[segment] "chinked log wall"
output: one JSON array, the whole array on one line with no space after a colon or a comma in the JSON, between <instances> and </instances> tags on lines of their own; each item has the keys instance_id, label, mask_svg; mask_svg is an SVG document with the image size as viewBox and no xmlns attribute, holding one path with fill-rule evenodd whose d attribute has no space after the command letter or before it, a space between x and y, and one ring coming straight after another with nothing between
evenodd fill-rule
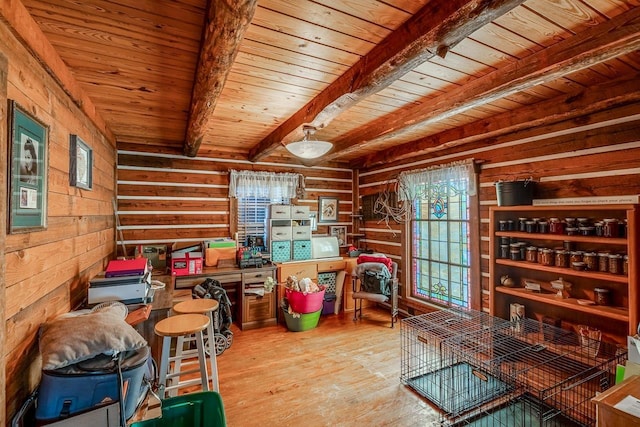
<instances>
[{"instance_id":1,"label":"chinked log wall","mask_svg":"<svg viewBox=\"0 0 640 427\"><path fill-rule=\"evenodd\" d=\"M423 168L469 158L482 162L479 177L481 255L472 259L481 261L481 307L488 312L489 302L489 207L497 205L494 183L500 180L524 179L531 177L538 182L536 199L636 195L640 194L640 104L637 100L640 89L636 81L621 82L617 87L605 86L594 90L623 93L626 100L615 106L613 101L606 103L604 110L588 114L564 113L570 120L555 120L536 127L490 138L478 138L472 143L456 146L456 139L451 142L452 147L401 162L359 169L359 196L383 192L401 171ZM368 247L404 260L400 264L405 270L401 277L408 283L411 265L403 252L403 224L390 222L388 228L384 221L366 221L363 226ZM474 124L476 129L480 126L489 129L493 124L488 120ZM420 308L405 300L401 305L404 309ZM567 102L567 107L578 99L592 96L588 93ZM539 111L538 118L543 121L545 111ZM393 159L393 149L386 154Z\"/></svg>"},{"instance_id":2,"label":"chinked log wall","mask_svg":"<svg viewBox=\"0 0 640 427\"><path fill-rule=\"evenodd\" d=\"M339 201L339 215L337 224L318 224L317 234L328 234L328 225L345 225L351 228L352 194L352 173L350 169L338 166L325 166L309 168L300 166L262 162L254 163L209 157L187 158L183 156L151 152L143 146L137 145L120 144L118 158L118 214L122 231L122 240L118 237L118 250L121 251L121 241L125 243L128 255L132 255L136 244L200 243L205 240L232 236L234 219L228 191L230 169L298 173L305 175L306 195L302 198L294 200L295 204L309 206L311 212L317 211L319 196L337 197Z\"/></svg>"},{"instance_id":3,"label":"chinked log wall","mask_svg":"<svg viewBox=\"0 0 640 427\"><path fill-rule=\"evenodd\" d=\"M0 20L0 38L7 67L0 70L1 87L6 86L6 93L0 93L0 110L3 123L0 127L1 153L8 153L6 125L7 98L14 100L48 126L48 187L47 226L45 230L3 236L5 270L0 280L0 303L4 308L5 336L0 335L1 362L0 367L7 379L0 382L4 390L0 395L0 425L5 425L40 381L40 368L37 336L39 325L55 316L76 308L85 299L87 280L102 270L114 251L114 225L112 202L115 192L115 141L110 139L103 127L92 122L14 36L4 23ZM69 134L79 135L93 150L93 190L83 190L69 185ZM2 168L4 176L3 182L7 182L6 169ZM39 33L32 31L31 35L37 39ZM45 46L43 39L39 39L39 46Z\"/></svg>"}]
</instances>

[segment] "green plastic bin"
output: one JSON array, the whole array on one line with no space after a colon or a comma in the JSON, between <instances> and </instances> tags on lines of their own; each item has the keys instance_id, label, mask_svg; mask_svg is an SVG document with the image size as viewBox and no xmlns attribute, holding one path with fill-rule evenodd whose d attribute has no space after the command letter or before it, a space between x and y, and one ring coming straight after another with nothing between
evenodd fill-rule
<instances>
[{"instance_id":1,"label":"green plastic bin","mask_svg":"<svg viewBox=\"0 0 640 427\"><path fill-rule=\"evenodd\" d=\"M310 313L306 313L300 314L300 317L293 317L288 311L283 308L282 310L284 315L287 326L289 330L295 332L299 332L314 329L317 325L322 311L322 307L320 310Z\"/></svg>"},{"instance_id":2,"label":"green plastic bin","mask_svg":"<svg viewBox=\"0 0 640 427\"><path fill-rule=\"evenodd\" d=\"M133 423L132 422L131 427L226 427L226 421L223 404L220 394L213 391L186 394L162 400L162 417Z\"/></svg>"}]
</instances>

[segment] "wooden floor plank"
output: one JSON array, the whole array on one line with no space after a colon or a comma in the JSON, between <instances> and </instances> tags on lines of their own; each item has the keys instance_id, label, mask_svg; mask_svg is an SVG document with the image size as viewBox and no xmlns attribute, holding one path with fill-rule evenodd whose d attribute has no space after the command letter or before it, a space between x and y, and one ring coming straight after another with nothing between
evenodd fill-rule
<instances>
[{"instance_id":1,"label":"wooden floor plank","mask_svg":"<svg viewBox=\"0 0 640 427\"><path fill-rule=\"evenodd\" d=\"M439 425L439 414L427 401L400 382L400 325L390 328L388 312L367 307L363 320L352 321L352 312L321 317L317 328L302 332L289 332L284 324L253 330L241 331L233 325L234 338L231 347L218 357L218 365L220 388L229 427L275 426L285 427L344 426L365 426L424 427ZM146 418L155 411L150 410Z\"/></svg>"}]
</instances>

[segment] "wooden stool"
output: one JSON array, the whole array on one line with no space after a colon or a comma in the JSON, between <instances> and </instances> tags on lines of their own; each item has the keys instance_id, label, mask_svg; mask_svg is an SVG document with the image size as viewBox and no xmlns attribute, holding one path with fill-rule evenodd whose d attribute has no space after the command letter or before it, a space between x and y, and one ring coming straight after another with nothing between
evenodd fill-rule
<instances>
[{"instance_id":1,"label":"wooden stool","mask_svg":"<svg viewBox=\"0 0 640 427\"><path fill-rule=\"evenodd\" d=\"M180 302L173 307L173 311L177 314L200 314L208 316L210 323L206 330L208 341L208 345L212 385L214 391L219 392L219 387L215 341L215 329L214 331L215 322L213 317L219 306L219 301L211 299L193 299ZM183 352L184 337L178 337L177 351L185 357L186 352Z\"/></svg>"},{"instance_id":2,"label":"wooden stool","mask_svg":"<svg viewBox=\"0 0 640 427\"><path fill-rule=\"evenodd\" d=\"M171 392L171 395L175 395L178 388L197 384L201 384L204 391L209 391L209 384L204 347L203 331L206 330L211 323L209 317L201 314L182 314L163 319L155 325L155 333L163 338L159 380L161 391L161 398L165 398L167 393ZM174 337L184 340L185 337L189 337L195 335L199 368L187 371L181 371L181 365L182 355L177 354L171 358L171 342ZM191 373L200 371L200 377L190 380L180 381L181 376ZM172 361L176 362L173 370L170 370L170 365ZM177 377L177 381L174 385L172 380ZM172 385L167 384L171 379ZM177 344L176 351L179 348Z\"/></svg>"}]
</instances>

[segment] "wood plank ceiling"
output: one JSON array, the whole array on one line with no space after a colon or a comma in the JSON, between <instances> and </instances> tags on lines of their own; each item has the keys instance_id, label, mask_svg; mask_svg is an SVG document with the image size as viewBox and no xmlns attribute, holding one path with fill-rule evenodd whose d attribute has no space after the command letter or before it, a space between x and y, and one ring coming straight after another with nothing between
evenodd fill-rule
<instances>
[{"instance_id":1,"label":"wood plank ceiling","mask_svg":"<svg viewBox=\"0 0 640 427\"><path fill-rule=\"evenodd\" d=\"M582 106L582 110L620 103L636 102L640 84L640 2L636 0L258 0L44 0L22 1L85 91L121 147L145 146L146 150L256 161L298 162L283 146L302 137L302 125L312 124L320 128L313 137L334 142L334 151L314 163L341 162L356 167L378 165L394 158L405 158L453 144L468 142L578 114L581 110L553 112L556 104L591 87L617 79L630 80L631 92Z\"/></svg>"}]
</instances>

